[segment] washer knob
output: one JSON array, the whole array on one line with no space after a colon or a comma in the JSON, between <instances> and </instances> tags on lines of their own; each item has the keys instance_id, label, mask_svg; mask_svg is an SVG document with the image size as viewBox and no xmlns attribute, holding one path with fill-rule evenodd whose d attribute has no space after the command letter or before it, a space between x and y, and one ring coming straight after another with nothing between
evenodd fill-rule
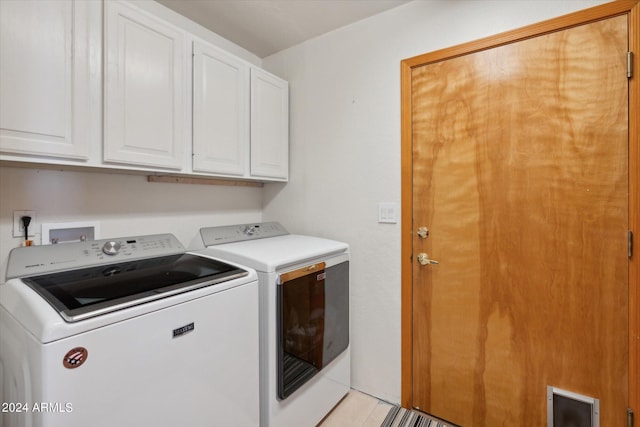
<instances>
[{"instance_id":1,"label":"washer knob","mask_svg":"<svg viewBox=\"0 0 640 427\"><path fill-rule=\"evenodd\" d=\"M107 241L103 246L102 251L107 255L108 255L112 256L117 254L121 248L121 244L119 242L115 241Z\"/></svg>"},{"instance_id":2,"label":"washer knob","mask_svg":"<svg viewBox=\"0 0 640 427\"><path fill-rule=\"evenodd\" d=\"M256 228L255 226L245 226L244 230L243 231L245 235L251 236L255 234Z\"/></svg>"}]
</instances>

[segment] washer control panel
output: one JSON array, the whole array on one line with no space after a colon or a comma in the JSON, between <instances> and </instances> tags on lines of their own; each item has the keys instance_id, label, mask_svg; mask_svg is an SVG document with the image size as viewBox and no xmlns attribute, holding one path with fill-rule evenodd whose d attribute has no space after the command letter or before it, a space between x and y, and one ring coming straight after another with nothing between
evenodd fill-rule
<instances>
[{"instance_id":1,"label":"washer control panel","mask_svg":"<svg viewBox=\"0 0 640 427\"><path fill-rule=\"evenodd\" d=\"M242 224L229 226L207 227L200 230L201 236L205 247L221 244L258 239L262 238L273 237L289 234L285 228L277 222L269 222L265 223Z\"/></svg>"},{"instance_id":2,"label":"washer control panel","mask_svg":"<svg viewBox=\"0 0 640 427\"><path fill-rule=\"evenodd\" d=\"M10 252L7 267L7 279L18 277L30 276L58 271L145 258L165 256L184 253L185 249L173 234L161 234L159 235L152 235L79 242L15 248Z\"/></svg>"}]
</instances>

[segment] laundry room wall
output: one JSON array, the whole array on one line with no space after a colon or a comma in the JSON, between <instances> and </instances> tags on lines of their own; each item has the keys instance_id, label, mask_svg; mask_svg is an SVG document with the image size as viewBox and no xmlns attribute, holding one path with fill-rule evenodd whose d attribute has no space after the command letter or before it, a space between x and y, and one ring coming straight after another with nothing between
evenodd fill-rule
<instances>
[{"instance_id":1,"label":"laundry room wall","mask_svg":"<svg viewBox=\"0 0 640 427\"><path fill-rule=\"evenodd\" d=\"M32 229L37 233L34 240L37 245L41 243L41 223L57 223L95 221L100 223L101 238L119 237L163 233L173 233L183 245L190 246L197 241L200 227L261 221L262 188L203 185L193 185L147 182L146 176L19 168L0 166L0 283L4 282L8 255L11 249L22 244L23 238L12 237L13 210L32 210L37 213Z\"/></svg>"},{"instance_id":2,"label":"laundry room wall","mask_svg":"<svg viewBox=\"0 0 640 427\"><path fill-rule=\"evenodd\" d=\"M264 220L280 220L290 231L327 237L348 242L351 247L351 309L352 387L392 402L400 402L401 363L400 338L400 224L378 223L378 202L400 203L400 61L406 58L488 36L600 4L606 1L572 0L559 1L535 0L506 1L500 0L418 0L308 41L264 59L262 66L290 81L290 122L291 176L289 184L268 184L265 189Z\"/></svg>"}]
</instances>

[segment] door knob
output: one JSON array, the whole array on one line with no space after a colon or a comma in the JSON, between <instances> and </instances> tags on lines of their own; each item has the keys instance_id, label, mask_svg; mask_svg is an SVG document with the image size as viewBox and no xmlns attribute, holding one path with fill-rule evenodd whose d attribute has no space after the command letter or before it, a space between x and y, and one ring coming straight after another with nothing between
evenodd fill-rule
<instances>
[{"instance_id":1,"label":"door knob","mask_svg":"<svg viewBox=\"0 0 640 427\"><path fill-rule=\"evenodd\" d=\"M435 260L429 258L428 254L424 253L420 253L417 257L418 262L422 265L440 264L439 263L439 262Z\"/></svg>"}]
</instances>

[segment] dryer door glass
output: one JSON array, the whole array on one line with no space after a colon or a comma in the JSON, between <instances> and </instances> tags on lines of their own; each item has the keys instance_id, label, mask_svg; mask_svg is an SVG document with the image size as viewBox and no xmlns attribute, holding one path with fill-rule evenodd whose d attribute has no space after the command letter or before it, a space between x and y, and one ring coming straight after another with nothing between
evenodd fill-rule
<instances>
[{"instance_id":1,"label":"dryer door glass","mask_svg":"<svg viewBox=\"0 0 640 427\"><path fill-rule=\"evenodd\" d=\"M277 290L278 306L278 345L278 397L283 400L306 382L347 348L349 339L348 261L325 269L325 263L315 264L279 275L279 285Z\"/></svg>"}]
</instances>

